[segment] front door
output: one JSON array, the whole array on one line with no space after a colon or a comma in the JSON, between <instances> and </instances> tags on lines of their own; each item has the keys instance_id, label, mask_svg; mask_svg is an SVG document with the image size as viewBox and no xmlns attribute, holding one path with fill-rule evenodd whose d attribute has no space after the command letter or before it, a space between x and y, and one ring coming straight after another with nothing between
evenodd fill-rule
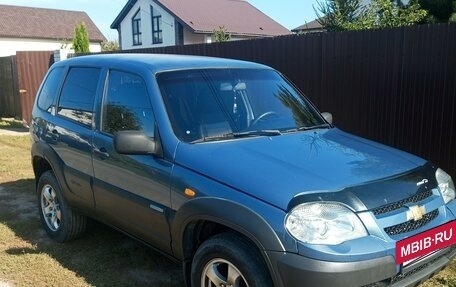
<instances>
[{"instance_id":1,"label":"front door","mask_svg":"<svg viewBox=\"0 0 456 287\"><path fill-rule=\"evenodd\" d=\"M170 235L166 217L170 201L170 192L169 181L171 170L171 163L151 155L123 155L116 152L113 145L113 136L117 131L126 130L137 130L144 131L148 136L153 137L155 122L150 99L144 80L140 76L122 71L110 71L108 77L108 83L102 105L99 128L95 131L93 142L94 193L97 215L108 222L135 236L164 250L170 250Z\"/></svg>"}]
</instances>

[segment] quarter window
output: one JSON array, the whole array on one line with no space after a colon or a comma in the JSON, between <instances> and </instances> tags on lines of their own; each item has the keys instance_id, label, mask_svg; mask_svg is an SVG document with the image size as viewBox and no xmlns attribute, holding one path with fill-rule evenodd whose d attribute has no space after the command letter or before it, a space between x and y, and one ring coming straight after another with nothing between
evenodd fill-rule
<instances>
[{"instance_id":1,"label":"quarter window","mask_svg":"<svg viewBox=\"0 0 456 287\"><path fill-rule=\"evenodd\" d=\"M38 97L38 101L37 103L38 107L49 112L51 112L54 106L56 97L58 92L58 88L61 81L62 76L63 72L63 68L59 67L52 70L45 81Z\"/></svg>"},{"instance_id":2,"label":"quarter window","mask_svg":"<svg viewBox=\"0 0 456 287\"><path fill-rule=\"evenodd\" d=\"M159 44L163 42L162 33L162 19L160 14L155 14L154 11L153 7L151 5L152 24L152 32L153 44Z\"/></svg>"},{"instance_id":3,"label":"quarter window","mask_svg":"<svg viewBox=\"0 0 456 287\"><path fill-rule=\"evenodd\" d=\"M96 68L71 68L69 71L64 83L59 103L58 114L88 126L90 126L92 122L93 110L93 106L100 74L100 69Z\"/></svg>"},{"instance_id":4,"label":"quarter window","mask_svg":"<svg viewBox=\"0 0 456 287\"><path fill-rule=\"evenodd\" d=\"M102 126L102 131L109 134L113 134L118 131L127 130L135 130L145 132L148 136L153 137L154 125L154 120L149 95L145 83L141 77L134 74L118 71L111 71L109 77L108 84L108 88L103 105Z\"/></svg>"},{"instance_id":5,"label":"quarter window","mask_svg":"<svg viewBox=\"0 0 456 287\"><path fill-rule=\"evenodd\" d=\"M133 45L141 45L142 43L141 21L141 15L140 10L138 10L132 19L132 29L133 41Z\"/></svg>"}]
</instances>

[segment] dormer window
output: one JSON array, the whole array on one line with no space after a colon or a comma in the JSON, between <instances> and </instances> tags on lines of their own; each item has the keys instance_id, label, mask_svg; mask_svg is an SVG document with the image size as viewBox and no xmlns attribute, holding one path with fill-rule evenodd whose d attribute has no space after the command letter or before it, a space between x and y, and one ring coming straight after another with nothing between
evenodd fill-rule
<instances>
[{"instance_id":1,"label":"dormer window","mask_svg":"<svg viewBox=\"0 0 456 287\"><path fill-rule=\"evenodd\" d=\"M152 19L152 43L154 44L158 44L163 43L162 30L162 16L155 11L154 10L152 6L150 6Z\"/></svg>"},{"instance_id":2,"label":"dormer window","mask_svg":"<svg viewBox=\"0 0 456 287\"><path fill-rule=\"evenodd\" d=\"M132 19L132 31L133 41L133 45L142 45L142 41L141 24L141 14L139 9L135 14Z\"/></svg>"}]
</instances>

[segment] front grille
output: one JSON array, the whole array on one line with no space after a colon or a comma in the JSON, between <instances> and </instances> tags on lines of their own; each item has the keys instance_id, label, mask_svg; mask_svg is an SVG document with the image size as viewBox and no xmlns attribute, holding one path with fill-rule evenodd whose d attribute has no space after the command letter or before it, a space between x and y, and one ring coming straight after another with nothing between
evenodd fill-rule
<instances>
[{"instance_id":1,"label":"front grille","mask_svg":"<svg viewBox=\"0 0 456 287\"><path fill-rule=\"evenodd\" d=\"M411 220L403 223L388 227L384 229L387 234L391 236L400 234L413 231L422 227L427 224L434 219L439 215L439 212L437 208L436 210L435 210L424 215L422 219L415 221L416 220Z\"/></svg>"},{"instance_id":2,"label":"front grille","mask_svg":"<svg viewBox=\"0 0 456 287\"><path fill-rule=\"evenodd\" d=\"M402 208L405 204L412 203L416 203L421 201L431 196L432 196L432 190L425 190L427 191L420 192L410 197L396 202L381 206L373 210L374 215L376 216L396 210Z\"/></svg>"}]
</instances>

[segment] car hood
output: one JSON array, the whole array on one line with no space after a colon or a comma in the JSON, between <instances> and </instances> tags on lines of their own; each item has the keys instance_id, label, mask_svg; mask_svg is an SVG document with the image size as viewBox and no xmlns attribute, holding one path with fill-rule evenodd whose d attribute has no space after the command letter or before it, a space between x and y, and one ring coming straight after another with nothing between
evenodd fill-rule
<instances>
[{"instance_id":1,"label":"car hood","mask_svg":"<svg viewBox=\"0 0 456 287\"><path fill-rule=\"evenodd\" d=\"M250 195L284 210L287 210L292 199L303 194L313 194L336 193L350 187L362 185L403 174L411 170L426 164L425 160L409 154L344 132L335 128L299 132L270 137L259 137L195 144L180 144L176 152L175 163L197 172L242 192ZM344 200L355 209L366 209L352 202L357 200ZM355 197L359 202L359 198L366 197L365 193Z\"/></svg>"}]
</instances>

